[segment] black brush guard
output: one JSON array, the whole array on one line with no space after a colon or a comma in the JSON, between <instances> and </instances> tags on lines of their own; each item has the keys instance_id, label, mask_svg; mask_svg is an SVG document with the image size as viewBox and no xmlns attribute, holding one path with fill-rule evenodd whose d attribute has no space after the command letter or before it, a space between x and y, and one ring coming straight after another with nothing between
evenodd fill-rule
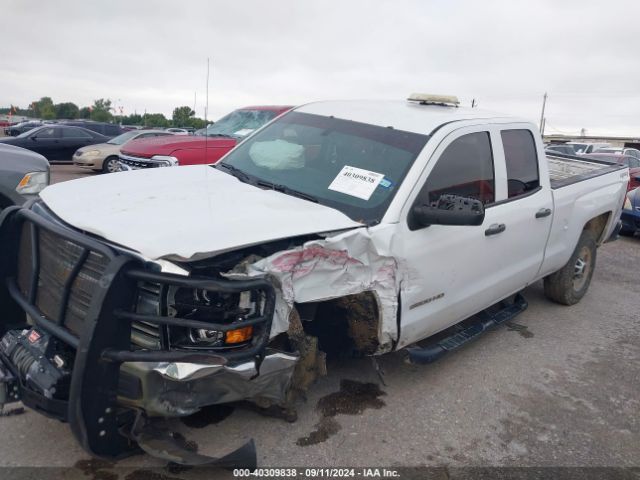
<instances>
[{"instance_id":1,"label":"black brush guard","mask_svg":"<svg viewBox=\"0 0 640 480\"><path fill-rule=\"evenodd\" d=\"M35 325L75 349L75 358L68 401L50 399L24 386L16 369L6 357L0 359L18 380L20 396L24 404L46 415L69 422L72 432L85 450L95 456L118 458L138 449L126 430L133 423L134 411L123 409L117 401L121 362L153 362L172 361L223 364L228 361L245 361L254 359L259 367L267 345L275 304L275 292L272 284L266 279L235 280L186 277L149 270L139 259L119 252L96 240L48 219L27 208L9 207L0 214L0 337L12 329L30 328L25 321L25 312ZM257 290L265 294L261 315L229 324L219 324L173 317L144 315L133 312L138 281L144 281L230 293ZM252 325L255 333L251 344L241 349L226 351L198 352L183 350L131 350L131 322L140 320L159 325L170 325L226 331ZM54 320L44 315L35 304L40 264L37 238L43 229L83 248L79 260L69 271L64 284L58 318ZM92 295L88 312L79 332L75 334L65 326L65 312L74 280L89 252L96 252L108 259L108 263ZM17 282L18 258L22 231L26 222L31 236L31 284L26 296L20 289Z\"/></svg>"}]
</instances>

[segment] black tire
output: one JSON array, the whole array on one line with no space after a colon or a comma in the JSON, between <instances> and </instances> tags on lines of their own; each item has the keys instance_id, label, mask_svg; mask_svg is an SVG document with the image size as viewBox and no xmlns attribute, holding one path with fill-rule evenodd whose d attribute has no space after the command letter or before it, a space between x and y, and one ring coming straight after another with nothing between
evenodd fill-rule
<instances>
[{"instance_id":1,"label":"black tire","mask_svg":"<svg viewBox=\"0 0 640 480\"><path fill-rule=\"evenodd\" d=\"M103 161L102 170L103 173L114 173L120 171L119 168L119 158L116 156L109 156Z\"/></svg>"},{"instance_id":2,"label":"black tire","mask_svg":"<svg viewBox=\"0 0 640 480\"><path fill-rule=\"evenodd\" d=\"M626 229L624 226L620 229L619 234L622 236L634 236L635 232L635 231L631 229Z\"/></svg>"},{"instance_id":3,"label":"black tire","mask_svg":"<svg viewBox=\"0 0 640 480\"><path fill-rule=\"evenodd\" d=\"M592 232L586 230L582 232L577 245L571 257L565 266L556 272L544 278L544 294L552 301L565 305L573 305L579 302L586 293L588 289L595 269L597 249L596 243L596 239Z\"/></svg>"}]
</instances>

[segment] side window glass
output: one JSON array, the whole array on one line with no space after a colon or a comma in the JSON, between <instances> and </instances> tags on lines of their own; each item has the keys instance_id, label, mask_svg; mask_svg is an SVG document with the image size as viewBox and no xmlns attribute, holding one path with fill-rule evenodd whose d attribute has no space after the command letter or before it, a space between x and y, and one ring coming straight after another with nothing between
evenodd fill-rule
<instances>
[{"instance_id":1,"label":"side window glass","mask_svg":"<svg viewBox=\"0 0 640 480\"><path fill-rule=\"evenodd\" d=\"M508 197L513 198L536 189L540 186L538 167L538 161L534 138L531 132L525 129L514 129L510 130L502 130L501 134L504 150L508 183Z\"/></svg>"},{"instance_id":2,"label":"side window glass","mask_svg":"<svg viewBox=\"0 0 640 480\"><path fill-rule=\"evenodd\" d=\"M56 138L56 129L54 128L43 128L36 133L35 138L42 139Z\"/></svg>"},{"instance_id":3,"label":"side window glass","mask_svg":"<svg viewBox=\"0 0 640 480\"><path fill-rule=\"evenodd\" d=\"M495 201L495 187L493 158L489 132L478 132L462 136L453 141L444 151L438 159L436 165L430 173L418 196L417 204L435 206L441 195L446 194L453 194L465 197L470 197L482 201L485 205Z\"/></svg>"},{"instance_id":4,"label":"side window glass","mask_svg":"<svg viewBox=\"0 0 640 480\"><path fill-rule=\"evenodd\" d=\"M62 137L65 138L91 138L91 135L88 133L79 128L73 127L69 127L67 128L63 128L62 131Z\"/></svg>"}]
</instances>

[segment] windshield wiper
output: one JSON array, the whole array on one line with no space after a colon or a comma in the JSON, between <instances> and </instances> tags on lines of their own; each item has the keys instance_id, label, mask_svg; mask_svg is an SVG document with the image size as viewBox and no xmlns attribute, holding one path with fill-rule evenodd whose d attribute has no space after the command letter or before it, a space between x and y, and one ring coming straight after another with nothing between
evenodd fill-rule
<instances>
[{"instance_id":1,"label":"windshield wiper","mask_svg":"<svg viewBox=\"0 0 640 480\"><path fill-rule=\"evenodd\" d=\"M224 169L228 170L229 174L233 175L241 181L245 183L251 183L252 177L246 173L242 170L232 165L224 163L218 163L212 167L218 169Z\"/></svg>"},{"instance_id":2,"label":"windshield wiper","mask_svg":"<svg viewBox=\"0 0 640 480\"><path fill-rule=\"evenodd\" d=\"M315 197L311 195L291 188L281 184L277 184L263 180L258 180L256 183L257 186L261 186L273 189L274 190L289 195L304 199L315 203L319 203L319 200Z\"/></svg>"}]
</instances>

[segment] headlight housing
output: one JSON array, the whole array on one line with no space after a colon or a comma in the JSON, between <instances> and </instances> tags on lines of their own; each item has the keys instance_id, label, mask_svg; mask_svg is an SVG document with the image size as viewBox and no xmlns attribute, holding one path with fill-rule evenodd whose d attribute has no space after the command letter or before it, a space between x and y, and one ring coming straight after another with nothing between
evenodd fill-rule
<instances>
[{"instance_id":1,"label":"headlight housing","mask_svg":"<svg viewBox=\"0 0 640 480\"><path fill-rule=\"evenodd\" d=\"M17 192L23 195L28 195L37 194L43 190L49 183L49 173L45 171L46 172L31 172L24 175L16 188Z\"/></svg>"},{"instance_id":2,"label":"headlight housing","mask_svg":"<svg viewBox=\"0 0 640 480\"><path fill-rule=\"evenodd\" d=\"M162 315L206 322L213 324L233 326L237 323L237 328L229 328L223 331L212 328L194 328L178 326L156 327L144 322L134 322L132 340L137 345L145 348L158 349L163 345L167 348L196 349L215 350L219 349L240 348L250 344L257 333L253 326L242 324L243 320L249 320L261 314L264 309L264 296L259 290L250 290L237 293L229 293L186 287L164 286L159 284L139 283L135 312L147 315Z\"/></svg>"},{"instance_id":3,"label":"headlight housing","mask_svg":"<svg viewBox=\"0 0 640 480\"><path fill-rule=\"evenodd\" d=\"M96 156L100 154L100 151L98 150L90 150L86 151L83 151L81 152L82 156Z\"/></svg>"},{"instance_id":4,"label":"headlight housing","mask_svg":"<svg viewBox=\"0 0 640 480\"><path fill-rule=\"evenodd\" d=\"M233 324L259 313L262 301L258 292L254 291L246 291L239 293L230 293L214 292L196 288L170 287L167 298L168 315L173 316L222 324ZM237 347L247 344L253 337L253 326L244 326L239 323L238 328L224 332L212 329L195 329L183 327L172 327L169 331L169 341L171 345L183 348L222 348Z\"/></svg>"},{"instance_id":5,"label":"headlight housing","mask_svg":"<svg viewBox=\"0 0 640 480\"><path fill-rule=\"evenodd\" d=\"M166 167L179 166L179 160L175 157L171 156L159 155L151 156L151 160L158 164L158 166L162 167Z\"/></svg>"}]
</instances>

